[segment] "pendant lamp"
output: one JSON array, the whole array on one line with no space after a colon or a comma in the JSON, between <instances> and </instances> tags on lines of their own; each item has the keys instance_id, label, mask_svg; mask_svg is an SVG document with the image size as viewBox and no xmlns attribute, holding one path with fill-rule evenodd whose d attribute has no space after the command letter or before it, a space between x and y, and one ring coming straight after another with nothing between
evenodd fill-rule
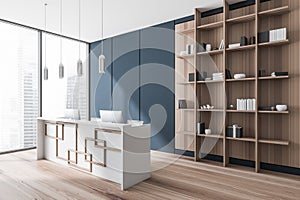
<instances>
[{"instance_id":1,"label":"pendant lamp","mask_svg":"<svg viewBox=\"0 0 300 200\"><path fill-rule=\"evenodd\" d=\"M105 72L105 63L104 48L104 39L103 41L104 33L104 24L103 26L104 20L104 8L103 4L104 5L103 1L105 0L102 0L102 23L101 22L102 32L101 34L102 38L101 36L102 41L101 46L102 44L101 49L101 56L100 54L98 61L99 59L99 72L100 74L104 74Z\"/></svg>"},{"instance_id":2,"label":"pendant lamp","mask_svg":"<svg viewBox=\"0 0 300 200\"><path fill-rule=\"evenodd\" d=\"M46 25L47 19L46 21L47 13L47 3L45 3L44 6L45 10L44 12L45 16L44 21L45 19L44 26L44 32L45 30L44 37L44 58L45 62L44 71L44 80L48 80L48 71L46 59L46 54L47 56L46 52L47 48L46 47Z\"/></svg>"},{"instance_id":3,"label":"pendant lamp","mask_svg":"<svg viewBox=\"0 0 300 200\"><path fill-rule=\"evenodd\" d=\"M60 57L59 72L59 79L63 79L64 77L64 66L62 62L62 39L60 36ZM60 0L60 33L62 36L62 0Z\"/></svg>"},{"instance_id":4,"label":"pendant lamp","mask_svg":"<svg viewBox=\"0 0 300 200\"><path fill-rule=\"evenodd\" d=\"M77 62L77 74L78 76L82 76L83 72L83 66L82 62L80 58L81 51L80 50L80 42L78 42L79 54L79 60ZM81 0L79 0L79 20L78 18L79 22L79 41L81 38Z\"/></svg>"}]
</instances>

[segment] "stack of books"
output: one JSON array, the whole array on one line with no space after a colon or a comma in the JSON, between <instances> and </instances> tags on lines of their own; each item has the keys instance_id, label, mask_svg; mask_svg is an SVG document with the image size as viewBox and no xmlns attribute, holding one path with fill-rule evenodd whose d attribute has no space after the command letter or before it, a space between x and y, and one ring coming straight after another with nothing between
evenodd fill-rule
<instances>
[{"instance_id":1,"label":"stack of books","mask_svg":"<svg viewBox=\"0 0 300 200\"><path fill-rule=\"evenodd\" d=\"M237 99L237 110L246 111L255 111L256 109L256 99Z\"/></svg>"},{"instance_id":2,"label":"stack of books","mask_svg":"<svg viewBox=\"0 0 300 200\"><path fill-rule=\"evenodd\" d=\"M212 80L224 80L224 74L222 73L213 73L212 76Z\"/></svg>"}]
</instances>

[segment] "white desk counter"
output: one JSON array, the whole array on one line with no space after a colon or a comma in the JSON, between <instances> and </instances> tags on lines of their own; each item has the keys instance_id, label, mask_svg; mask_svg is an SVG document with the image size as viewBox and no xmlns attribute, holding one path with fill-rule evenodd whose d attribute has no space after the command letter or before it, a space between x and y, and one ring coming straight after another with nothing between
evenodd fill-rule
<instances>
[{"instance_id":1,"label":"white desk counter","mask_svg":"<svg viewBox=\"0 0 300 200\"><path fill-rule=\"evenodd\" d=\"M106 123L95 121L73 120L65 119L61 118L55 119L38 118L37 141L37 159L47 159L63 165L72 167L77 169L114 182L121 184L121 189L124 190L151 177L150 154L150 125L145 125L134 127L127 124L122 124Z\"/></svg>"}]
</instances>

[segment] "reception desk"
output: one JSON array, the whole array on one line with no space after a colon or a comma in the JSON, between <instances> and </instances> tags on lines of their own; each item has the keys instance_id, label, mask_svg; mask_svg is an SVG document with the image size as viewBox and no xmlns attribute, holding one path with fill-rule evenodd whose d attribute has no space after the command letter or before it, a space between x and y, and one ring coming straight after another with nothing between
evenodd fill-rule
<instances>
[{"instance_id":1,"label":"reception desk","mask_svg":"<svg viewBox=\"0 0 300 200\"><path fill-rule=\"evenodd\" d=\"M151 177L150 154L150 125L133 126L127 124L105 123L98 121L93 121L73 120L58 118L60 119L54 119L38 118L37 139L37 160L45 159L67 166L77 169L120 184L122 190L126 189L134 185Z\"/></svg>"}]
</instances>

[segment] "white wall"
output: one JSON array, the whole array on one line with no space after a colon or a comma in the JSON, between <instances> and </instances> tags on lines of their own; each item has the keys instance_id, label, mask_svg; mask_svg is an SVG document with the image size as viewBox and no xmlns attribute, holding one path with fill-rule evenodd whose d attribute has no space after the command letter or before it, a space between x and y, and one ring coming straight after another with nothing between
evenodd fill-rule
<instances>
[{"instance_id":1,"label":"white wall","mask_svg":"<svg viewBox=\"0 0 300 200\"><path fill-rule=\"evenodd\" d=\"M135 0L104 0L104 38L110 37L168 21L186 16L193 15L195 7L206 9L216 8L222 6L224 0ZM59 0L0 0L0 18L41 29L44 29L44 2L48 2L47 13L47 30L56 33L60 33L59 26L59 19L60 13L59 4ZM101 0L81 0L81 39L90 42L101 39ZM63 0L63 35L75 38L78 38L78 5L79 0ZM230 2L242 0L230 0Z\"/></svg>"}]
</instances>

